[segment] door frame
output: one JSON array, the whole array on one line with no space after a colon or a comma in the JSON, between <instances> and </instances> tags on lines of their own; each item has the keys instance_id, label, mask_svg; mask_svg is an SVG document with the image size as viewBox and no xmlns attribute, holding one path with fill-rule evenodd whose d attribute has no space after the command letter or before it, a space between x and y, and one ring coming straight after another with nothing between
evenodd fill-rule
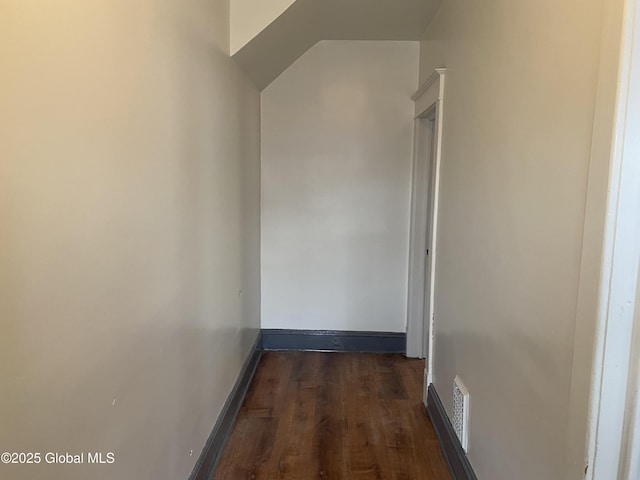
<instances>
[{"instance_id":1,"label":"door frame","mask_svg":"<svg viewBox=\"0 0 640 480\"><path fill-rule=\"evenodd\" d=\"M620 0L605 3L602 43L584 233L576 323L570 401L565 480L582 477L587 480L612 479L626 480L637 479L640 472L640 219L640 142L635 132L640 131L640 0Z\"/></svg>"},{"instance_id":2,"label":"door frame","mask_svg":"<svg viewBox=\"0 0 640 480\"><path fill-rule=\"evenodd\" d=\"M424 358L426 346L425 377L425 390L433 381L434 314L435 276L437 253L437 236L440 172L443 129L442 127L444 95L446 69L436 69L411 98L415 103L414 138L414 157L413 162L411 228L409 252L409 278L407 320L407 356L411 357ZM418 162L425 161L426 156L422 154L420 128L424 128L420 123L431 116L435 124L434 134L431 140L432 151L431 158L430 189L419 175ZM420 231L421 222L416 222L418 218L431 218L432 227L429 232L429 238ZM429 271L425 271L425 261L416 261L424 258L429 245ZM429 285L429 292L425 291L424 285ZM423 200L430 197L429 202Z\"/></svg>"},{"instance_id":3,"label":"door frame","mask_svg":"<svg viewBox=\"0 0 640 480\"><path fill-rule=\"evenodd\" d=\"M640 129L640 0L625 0L623 7L619 62L616 71L618 78L615 103L604 235L601 279L598 295L599 301L591 388L587 453L588 468L586 478L596 480L602 478L637 479L640 467L637 456L640 446L638 391L640 384L638 365L640 357L640 308L638 304L640 267L640 146L637 133Z\"/></svg>"},{"instance_id":4,"label":"door frame","mask_svg":"<svg viewBox=\"0 0 640 480\"><path fill-rule=\"evenodd\" d=\"M411 358L427 358L428 346L427 329L427 322L429 274L429 252L431 241L429 234L432 228L433 220L432 201L431 197L435 159L436 133L435 107L432 107L414 120L414 153L411 198L410 248L407 315L407 356Z\"/></svg>"}]
</instances>

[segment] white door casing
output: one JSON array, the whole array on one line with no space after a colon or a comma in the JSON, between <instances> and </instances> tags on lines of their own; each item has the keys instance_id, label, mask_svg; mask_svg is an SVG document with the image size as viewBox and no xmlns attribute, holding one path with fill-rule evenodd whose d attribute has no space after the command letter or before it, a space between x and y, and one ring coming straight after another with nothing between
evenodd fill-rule
<instances>
[{"instance_id":1,"label":"white door casing","mask_svg":"<svg viewBox=\"0 0 640 480\"><path fill-rule=\"evenodd\" d=\"M638 317L637 310L638 281L640 266L640 131L640 0L627 0L624 7L619 74L614 123L614 139L612 148L603 253L603 273L601 278L591 399L587 478L597 480L601 478L636 479L639 469L637 454L639 446L637 390L640 385L636 363L640 355L639 328L635 321Z\"/></svg>"},{"instance_id":2,"label":"white door casing","mask_svg":"<svg viewBox=\"0 0 640 480\"><path fill-rule=\"evenodd\" d=\"M410 241L409 288L407 328L407 356L426 357L425 368L425 390L433 381L433 340L435 316L434 309L435 274L437 254L437 234L440 164L441 160L443 107L446 69L437 69L424 83L412 98L415 103L414 170L412 182L412 224ZM420 144L423 138L419 133L420 127L425 128L424 121L429 118L433 119L435 126L431 145L432 153L424 151ZM417 162L432 157L431 181L427 182L417 166ZM425 269L424 255L429 248L428 269ZM430 219L430 229L425 221L420 222L415 219ZM428 239L423 232L428 231Z\"/></svg>"}]
</instances>

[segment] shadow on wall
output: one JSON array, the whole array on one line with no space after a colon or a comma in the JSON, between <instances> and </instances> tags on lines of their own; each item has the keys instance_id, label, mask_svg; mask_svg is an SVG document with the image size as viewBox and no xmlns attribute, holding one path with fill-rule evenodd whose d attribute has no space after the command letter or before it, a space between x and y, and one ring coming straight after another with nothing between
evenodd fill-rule
<instances>
[{"instance_id":1,"label":"shadow on wall","mask_svg":"<svg viewBox=\"0 0 640 480\"><path fill-rule=\"evenodd\" d=\"M341 0L296 0L288 9L267 26L240 50L233 55L233 59L246 71L249 77L260 91L266 87L310 48L321 40L367 40L418 41L422 39L422 34L440 7L442 0L352 0L346 2Z\"/></svg>"}]
</instances>

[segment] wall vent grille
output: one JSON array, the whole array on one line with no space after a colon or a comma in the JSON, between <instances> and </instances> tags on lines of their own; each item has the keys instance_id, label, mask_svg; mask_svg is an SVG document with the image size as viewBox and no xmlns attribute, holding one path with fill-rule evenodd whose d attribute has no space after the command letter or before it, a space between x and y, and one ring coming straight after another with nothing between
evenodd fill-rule
<instances>
[{"instance_id":1,"label":"wall vent grille","mask_svg":"<svg viewBox=\"0 0 640 480\"><path fill-rule=\"evenodd\" d=\"M452 425L457 436L465 452L467 452L468 448L469 413L469 393L468 391L458 376L456 376L453 385L453 414Z\"/></svg>"}]
</instances>

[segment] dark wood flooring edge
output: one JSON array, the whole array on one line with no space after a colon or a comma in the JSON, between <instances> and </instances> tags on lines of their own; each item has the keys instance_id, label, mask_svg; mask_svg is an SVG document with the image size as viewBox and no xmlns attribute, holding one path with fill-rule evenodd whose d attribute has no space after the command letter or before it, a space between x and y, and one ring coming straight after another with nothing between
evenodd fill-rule
<instances>
[{"instance_id":1,"label":"dark wood flooring edge","mask_svg":"<svg viewBox=\"0 0 640 480\"><path fill-rule=\"evenodd\" d=\"M447 462L454 480L477 480L475 473L457 437L433 384L428 386L427 407L427 412L432 422Z\"/></svg>"},{"instance_id":2,"label":"dark wood flooring edge","mask_svg":"<svg viewBox=\"0 0 640 480\"><path fill-rule=\"evenodd\" d=\"M260 332L240 372L235 384L226 401L215 425L188 480L206 480L211 477L234 425L235 420L248 390L260 360L263 350L262 332Z\"/></svg>"},{"instance_id":3,"label":"dark wood flooring edge","mask_svg":"<svg viewBox=\"0 0 640 480\"><path fill-rule=\"evenodd\" d=\"M406 353L406 334L397 332L348 331L263 329L263 346L265 350L278 351L305 351L383 353Z\"/></svg>"}]
</instances>

